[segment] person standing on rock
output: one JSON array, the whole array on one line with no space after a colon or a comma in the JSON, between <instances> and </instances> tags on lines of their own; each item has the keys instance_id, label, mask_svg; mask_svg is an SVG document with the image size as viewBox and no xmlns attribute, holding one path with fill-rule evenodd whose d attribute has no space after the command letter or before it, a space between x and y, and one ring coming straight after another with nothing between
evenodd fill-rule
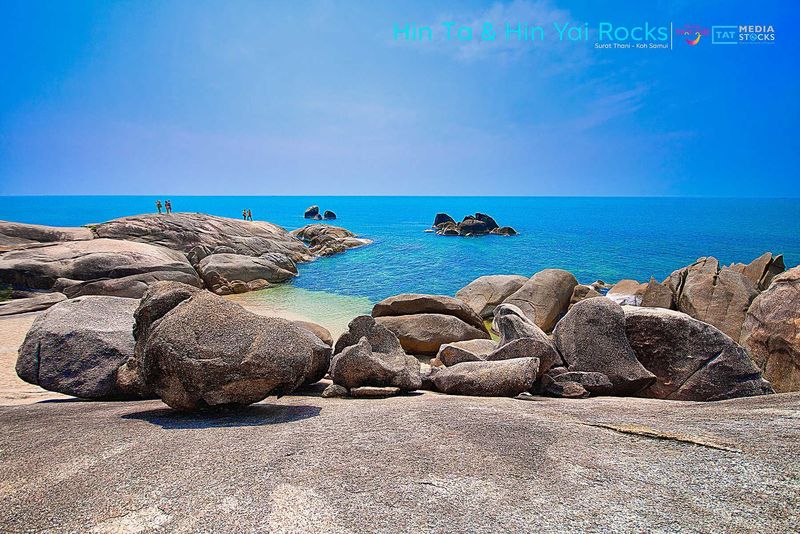
<instances>
[{"instance_id":1,"label":"person standing on rock","mask_svg":"<svg viewBox=\"0 0 800 534\"><path fill-rule=\"evenodd\" d=\"M253 221L251 209L247 209L247 218L249 221Z\"/></svg>"},{"instance_id":2,"label":"person standing on rock","mask_svg":"<svg viewBox=\"0 0 800 534\"><path fill-rule=\"evenodd\" d=\"M160 199L158 200L156 200L156 205L158 213L159 214L163 213L162 212L162 204Z\"/></svg>"},{"instance_id":3,"label":"person standing on rock","mask_svg":"<svg viewBox=\"0 0 800 534\"><path fill-rule=\"evenodd\" d=\"M247 220L247 209L243 209L242 213L243 219L243 220Z\"/></svg>"},{"instance_id":4,"label":"person standing on rock","mask_svg":"<svg viewBox=\"0 0 800 534\"><path fill-rule=\"evenodd\" d=\"M166 201L165 199L165 208L166 214L171 214L172 212L172 207L171 202L168 198Z\"/></svg>"}]
</instances>

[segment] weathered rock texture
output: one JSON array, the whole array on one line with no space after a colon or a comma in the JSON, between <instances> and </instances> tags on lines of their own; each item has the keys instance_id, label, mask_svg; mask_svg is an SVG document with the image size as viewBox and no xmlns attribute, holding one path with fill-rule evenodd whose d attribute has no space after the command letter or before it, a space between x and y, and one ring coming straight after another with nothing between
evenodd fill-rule
<instances>
[{"instance_id":1,"label":"weathered rock texture","mask_svg":"<svg viewBox=\"0 0 800 534\"><path fill-rule=\"evenodd\" d=\"M399 294L385 299L375 304L372 310L372 317L383 317L422 314L424 313L450 315L457 318L478 330L486 331L486 327L481 317L476 314L466 303L456 298L440 295L414 294Z\"/></svg>"},{"instance_id":2,"label":"weathered rock texture","mask_svg":"<svg viewBox=\"0 0 800 534\"><path fill-rule=\"evenodd\" d=\"M197 266L197 271L205 283L206 287L218 294L230 294L236 292L237 282L245 284L248 289L266 287L270 284L285 282L297 275L297 268L294 262L282 253L269 253L258 257L235 254L212 254L202 259Z\"/></svg>"},{"instance_id":3,"label":"weathered rock texture","mask_svg":"<svg viewBox=\"0 0 800 534\"><path fill-rule=\"evenodd\" d=\"M785 268L784 260L782 255L774 256L769 252L766 253L752 261L750 264L734 264L729 267L734 271L743 273L759 290L764 290L769 287L774 277L784 272Z\"/></svg>"},{"instance_id":4,"label":"weathered rock texture","mask_svg":"<svg viewBox=\"0 0 800 534\"><path fill-rule=\"evenodd\" d=\"M532 388L536 380L539 367L539 362L537 358L517 358L508 360L469 362L460 363L451 367L441 368L434 373L432 378L437 391L448 394L482 396L515 396Z\"/></svg>"},{"instance_id":5,"label":"weathered rock texture","mask_svg":"<svg viewBox=\"0 0 800 534\"><path fill-rule=\"evenodd\" d=\"M48 308L68 298L62 293L54 292L56 293L44 293L29 297L10 300L0 302L0 316L4 316L43 310Z\"/></svg>"},{"instance_id":6,"label":"weathered rock texture","mask_svg":"<svg viewBox=\"0 0 800 534\"><path fill-rule=\"evenodd\" d=\"M578 302L557 325L554 332L555 343L570 371L598 372L606 375L614 386L612 393L618 395L632 395L655 383L656 377L639 362L626 336L626 323L623 308L618 304L606 298L597 297Z\"/></svg>"},{"instance_id":7,"label":"weathered rock texture","mask_svg":"<svg viewBox=\"0 0 800 534\"><path fill-rule=\"evenodd\" d=\"M317 256L328 256L343 252L350 249L367 245L373 242L369 239L359 238L353 233L343 228L324 224L311 224L292 231L291 235L307 243L311 253Z\"/></svg>"},{"instance_id":8,"label":"weathered rock texture","mask_svg":"<svg viewBox=\"0 0 800 534\"><path fill-rule=\"evenodd\" d=\"M755 298L748 310L743 326L741 341L777 392L800 391L800 267L795 267L773 279L768 289Z\"/></svg>"},{"instance_id":9,"label":"weathered rock texture","mask_svg":"<svg viewBox=\"0 0 800 534\"><path fill-rule=\"evenodd\" d=\"M272 394L280 396L290 392L307 380L316 362L330 360L330 348L310 332L286 320L252 314L238 305L208 292L200 292L183 301L152 325L146 338L142 368L145 380L165 403L178 410L193 411L228 405L242 406L261 400Z\"/></svg>"},{"instance_id":10,"label":"weathered rock texture","mask_svg":"<svg viewBox=\"0 0 800 534\"><path fill-rule=\"evenodd\" d=\"M455 296L469 306L476 314L482 318L492 317L495 307L500 304L509 296L521 288L528 279L524 276L514 275L489 275L480 277L458 291Z\"/></svg>"},{"instance_id":11,"label":"weathered rock texture","mask_svg":"<svg viewBox=\"0 0 800 534\"><path fill-rule=\"evenodd\" d=\"M643 293L641 303L640 305L646 307L656 307L670 309L674 307L673 294L669 287L666 284L658 283L652 276Z\"/></svg>"},{"instance_id":12,"label":"weathered rock texture","mask_svg":"<svg viewBox=\"0 0 800 534\"><path fill-rule=\"evenodd\" d=\"M79 227L56 227L12 222L4 221L0 221L0 249L7 247L14 247L27 244L84 240L92 239L94 236L92 232L89 228Z\"/></svg>"},{"instance_id":13,"label":"weathered rock texture","mask_svg":"<svg viewBox=\"0 0 800 534\"><path fill-rule=\"evenodd\" d=\"M610 299L619 304L626 305L641 305L643 295L647 287L647 284L642 284L635 280L626 279L618 282L607 292L606 296Z\"/></svg>"},{"instance_id":14,"label":"weathered rock texture","mask_svg":"<svg viewBox=\"0 0 800 534\"><path fill-rule=\"evenodd\" d=\"M139 303L134 299L113 297L87 296L61 302L53 306L36 319L21 346L16 366L17 373L23 380L49 390L88 399L104 399L113 400L139 398L136 393L117 386L116 381L117 368L133 355L134 343L132 332L134 311Z\"/></svg>"},{"instance_id":15,"label":"weathered rock texture","mask_svg":"<svg viewBox=\"0 0 800 534\"><path fill-rule=\"evenodd\" d=\"M443 344L474 339L490 339L489 334L484 330L480 330L451 315L425 313L412 315L377 317L376 322L385 327L397 336L403 348L407 353L423 355L435 355Z\"/></svg>"},{"instance_id":16,"label":"weathered rock texture","mask_svg":"<svg viewBox=\"0 0 800 534\"><path fill-rule=\"evenodd\" d=\"M511 236L518 234L513 228L506 226L499 226L497 222L489 215L480 212L473 215L469 215L464 218L462 222L458 223L446 213L440 213L436 215L433 225L433 229L438 235L459 236L478 236L490 234L496 235Z\"/></svg>"},{"instance_id":17,"label":"weathered rock texture","mask_svg":"<svg viewBox=\"0 0 800 534\"><path fill-rule=\"evenodd\" d=\"M683 313L659 308L643 308L626 306L624 310L627 337L640 363L658 377L653 384L638 393L642 396L664 399L703 401L719 400L737 397L767 394L774 392L745 350L729 337L713 326L695 319Z\"/></svg>"},{"instance_id":18,"label":"weathered rock texture","mask_svg":"<svg viewBox=\"0 0 800 534\"><path fill-rule=\"evenodd\" d=\"M546 332L550 332L558 320L567 310L577 281L571 273L560 269L546 269L537 273L532 277L517 291L508 297L504 302L515 305L522 310L525 316Z\"/></svg>"}]
</instances>

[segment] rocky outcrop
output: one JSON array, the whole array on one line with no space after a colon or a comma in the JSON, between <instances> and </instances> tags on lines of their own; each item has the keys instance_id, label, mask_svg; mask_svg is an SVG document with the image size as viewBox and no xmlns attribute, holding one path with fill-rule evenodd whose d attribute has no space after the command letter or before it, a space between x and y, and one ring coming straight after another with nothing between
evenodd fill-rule
<instances>
[{"instance_id":1,"label":"rocky outcrop","mask_svg":"<svg viewBox=\"0 0 800 534\"><path fill-rule=\"evenodd\" d=\"M140 398L136 393L117 386L116 379L117 369L133 355L134 343L132 332L134 310L138 304L137 300L117 297L87 296L61 302L50 308L35 320L20 349L15 371L23 380L49 390L87 399L104 400L115 400Z\"/></svg>"},{"instance_id":2,"label":"rocky outcrop","mask_svg":"<svg viewBox=\"0 0 800 534\"><path fill-rule=\"evenodd\" d=\"M370 316L359 316L351 321L347 331L336 341L335 355L331 363L330 370L334 383L350 388L365 386L385 386L398 387L404 390L416 390L421 386L420 363L412 356L406 355L397 337Z\"/></svg>"},{"instance_id":3,"label":"rocky outcrop","mask_svg":"<svg viewBox=\"0 0 800 534\"><path fill-rule=\"evenodd\" d=\"M140 242L163 246L175 251L180 251L190 256L193 263L197 263L209 254L226 252L250 256L260 256L267 253L276 252L284 254L295 262L311 261L313 256L302 243L281 227L267 222L257 221L247 221L197 213L174 213L168 216L153 214L146 214L120 218L94 226L94 232L99 237ZM222 251L218 247L227 247Z\"/></svg>"},{"instance_id":4,"label":"rocky outcrop","mask_svg":"<svg viewBox=\"0 0 800 534\"><path fill-rule=\"evenodd\" d=\"M576 303L586 299L601 296L601 295L593 286L579 284L574 287L572 296L570 300L569 309Z\"/></svg>"},{"instance_id":5,"label":"rocky outcrop","mask_svg":"<svg viewBox=\"0 0 800 534\"><path fill-rule=\"evenodd\" d=\"M618 282L607 292L606 297L621 305L640 305L642 301L643 296L648 284L642 284L635 280L626 279Z\"/></svg>"},{"instance_id":6,"label":"rocky outcrop","mask_svg":"<svg viewBox=\"0 0 800 534\"><path fill-rule=\"evenodd\" d=\"M652 276L642 295L642 299L640 305L644 307L656 307L660 308L671 309L674 307L673 294L669 287L666 284L658 283Z\"/></svg>"},{"instance_id":7,"label":"rocky outcrop","mask_svg":"<svg viewBox=\"0 0 800 534\"><path fill-rule=\"evenodd\" d=\"M0 282L23 288L48 289L54 288L60 279L64 279L57 289L72 297L90 291L92 286L85 290L81 282L94 282L96 286L111 285L110 279L127 279L126 281L139 281L139 276L167 277L172 275L192 282L198 286L202 285L196 273L182 253L163 247L144 243L111 239L94 239L90 240L46 244L17 249L0 254ZM69 290L77 284L82 291Z\"/></svg>"},{"instance_id":8,"label":"rocky outcrop","mask_svg":"<svg viewBox=\"0 0 800 534\"><path fill-rule=\"evenodd\" d=\"M319 206L315 205L312 205L305 210L304 214L304 218L311 219L320 220L321 218Z\"/></svg>"},{"instance_id":9,"label":"rocky outcrop","mask_svg":"<svg viewBox=\"0 0 800 534\"><path fill-rule=\"evenodd\" d=\"M800 267L794 267L773 279L768 289L755 298L749 308L743 325L741 342L777 392L800 391Z\"/></svg>"},{"instance_id":10,"label":"rocky outcrop","mask_svg":"<svg viewBox=\"0 0 800 534\"><path fill-rule=\"evenodd\" d=\"M257 257L234 254L213 254L206 257L198 263L197 270L207 288L218 294L226 295L236 292L236 288L244 285L248 290L264 288L270 284L284 282L296 276L298 272L295 263L288 257L280 253L270 253Z\"/></svg>"},{"instance_id":11,"label":"rocky outcrop","mask_svg":"<svg viewBox=\"0 0 800 534\"><path fill-rule=\"evenodd\" d=\"M493 324L500 336L498 347L495 351L486 356L486 360L496 360L523 357L536 357L539 361L539 375L543 374L555 365L561 364L561 358L553 341L536 325L528 319L519 308L509 304L504 304L498 307Z\"/></svg>"},{"instance_id":12,"label":"rocky outcrop","mask_svg":"<svg viewBox=\"0 0 800 534\"><path fill-rule=\"evenodd\" d=\"M330 359L330 348L309 331L282 319L256 315L245 310L240 306L204 290L182 301L151 326L145 341L142 369L145 381L165 403L178 410L193 411L222 406L241 406L259 401L273 394L280 396L289 393L308 379L316 363Z\"/></svg>"},{"instance_id":13,"label":"rocky outcrop","mask_svg":"<svg viewBox=\"0 0 800 534\"><path fill-rule=\"evenodd\" d=\"M785 267L783 255L773 256L771 252L767 252L748 264L732 264L729 268L734 271L744 274L753 284L757 289L762 291L768 288L775 276L779 275L785 271Z\"/></svg>"},{"instance_id":14,"label":"rocky outcrop","mask_svg":"<svg viewBox=\"0 0 800 534\"><path fill-rule=\"evenodd\" d=\"M87 295L95 295L114 296L130 298L141 298L145 293L148 287L155 283L162 281L179 282L201 288L202 283L197 274L178 271L153 271L118 278L98 279L86 281L80 281L63 278L58 279L51 290L63 292L69 298Z\"/></svg>"},{"instance_id":15,"label":"rocky outcrop","mask_svg":"<svg viewBox=\"0 0 800 534\"><path fill-rule=\"evenodd\" d=\"M625 314L621 306L607 298L597 297L578 302L558 324L554 331L555 345L570 371L597 372L606 375L614 386L611 392L616 395L633 395L653 384L657 378L639 362L626 336L626 325Z\"/></svg>"},{"instance_id":16,"label":"rocky outcrop","mask_svg":"<svg viewBox=\"0 0 800 534\"><path fill-rule=\"evenodd\" d=\"M668 284L674 295L677 309L695 318L715 326L738 342L747 309L758 293L755 286L748 277L729 268L720 269L718 261L713 257L699 259L693 264L673 272L668 279Z\"/></svg>"},{"instance_id":17,"label":"rocky outcrop","mask_svg":"<svg viewBox=\"0 0 800 534\"><path fill-rule=\"evenodd\" d=\"M307 243L309 248L310 252L316 256L330 256L354 248L360 247L372 243L370 239L359 238L353 233L343 228L324 224L311 224L292 231L291 235Z\"/></svg>"},{"instance_id":18,"label":"rocky outcrop","mask_svg":"<svg viewBox=\"0 0 800 534\"><path fill-rule=\"evenodd\" d=\"M78 227L58 227L38 225L4 221L0 221L0 251L4 248L13 248L22 245L37 243L43 243L87 240L95 238L90 228Z\"/></svg>"},{"instance_id":19,"label":"rocky outcrop","mask_svg":"<svg viewBox=\"0 0 800 534\"><path fill-rule=\"evenodd\" d=\"M336 213L330 210L326 210L323 215L323 220L336 220L337 218Z\"/></svg>"},{"instance_id":20,"label":"rocky outcrop","mask_svg":"<svg viewBox=\"0 0 800 534\"><path fill-rule=\"evenodd\" d=\"M450 315L457 318L478 330L486 331L483 320L466 303L459 299L447 296L408 293L389 297L375 304L372 310L372 317L383 317L422 314L439 314Z\"/></svg>"},{"instance_id":21,"label":"rocky outcrop","mask_svg":"<svg viewBox=\"0 0 800 534\"><path fill-rule=\"evenodd\" d=\"M458 291L455 296L466 304L481 318L488 318L492 316L496 307L512 294L521 288L528 279L524 276L514 275L489 275L479 277Z\"/></svg>"},{"instance_id":22,"label":"rocky outcrop","mask_svg":"<svg viewBox=\"0 0 800 534\"><path fill-rule=\"evenodd\" d=\"M397 336L404 350L410 354L421 355L435 355L443 344L474 339L490 339L489 334L484 330L480 330L451 315L427 313L413 315L395 316L385 316L376 318L376 322L385 327Z\"/></svg>"},{"instance_id":23,"label":"rocky outcrop","mask_svg":"<svg viewBox=\"0 0 800 534\"><path fill-rule=\"evenodd\" d=\"M769 383L763 379L760 371L742 347L714 326L700 321L680 312L658 308L624 307L626 335L639 361L649 371L656 375L656 381L638 393L642 396L664 399L702 401L722 400L737 397L767 394L773 392Z\"/></svg>"},{"instance_id":24,"label":"rocky outcrop","mask_svg":"<svg viewBox=\"0 0 800 534\"><path fill-rule=\"evenodd\" d=\"M459 236L466 236L497 235L508 236L517 235L517 233L513 228L506 226L500 227L492 217L486 214L478 212L474 215L468 215L459 223L446 213L438 213L435 218L432 227L438 235Z\"/></svg>"},{"instance_id":25,"label":"rocky outcrop","mask_svg":"<svg viewBox=\"0 0 800 534\"><path fill-rule=\"evenodd\" d=\"M5 316L44 310L68 298L62 293L55 292L53 293L42 293L34 296L4 301L0 301L0 316Z\"/></svg>"},{"instance_id":26,"label":"rocky outcrop","mask_svg":"<svg viewBox=\"0 0 800 534\"><path fill-rule=\"evenodd\" d=\"M448 367L442 368L433 373L432 379L437 391L448 394L463 395L512 397L532 389L536 380L540 362L535 358L517 358L508 360L467 362Z\"/></svg>"},{"instance_id":27,"label":"rocky outcrop","mask_svg":"<svg viewBox=\"0 0 800 534\"><path fill-rule=\"evenodd\" d=\"M574 276L567 271L559 269L546 269L537 273L532 277L518 290L507 298L504 302L518 307L525 315L529 319L545 332L551 332L558 319L567 311L575 287L578 283Z\"/></svg>"}]
</instances>

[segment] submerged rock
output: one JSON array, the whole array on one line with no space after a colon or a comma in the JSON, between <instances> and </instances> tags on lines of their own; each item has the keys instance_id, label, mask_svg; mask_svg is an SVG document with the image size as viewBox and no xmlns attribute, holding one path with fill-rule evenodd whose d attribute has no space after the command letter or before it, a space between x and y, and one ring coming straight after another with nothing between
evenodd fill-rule
<instances>
[{"instance_id":1,"label":"submerged rock","mask_svg":"<svg viewBox=\"0 0 800 534\"><path fill-rule=\"evenodd\" d=\"M626 319L622 306L604 297L597 297L578 302L558 324L554 331L555 344L570 371L598 372L606 375L614 386L611 393L617 395L632 395L652 385L656 380L656 376L650 372L637 360L637 356L626 336Z\"/></svg>"},{"instance_id":2,"label":"submerged rock","mask_svg":"<svg viewBox=\"0 0 800 534\"><path fill-rule=\"evenodd\" d=\"M16 368L17 375L24 380L48 390L93 400L116 400L141 398L138 394L117 386L116 381L117 369L133 355L134 343L132 332L134 311L138 304L138 300L118 297L88 296L60 302L41 314L33 324L20 348Z\"/></svg>"},{"instance_id":3,"label":"submerged rock","mask_svg":"<svg viewBox=\"0 0 800 534\"><path fill-rule=\"evenodd\" d=\"M773 393L772 388L744 349L717 328L680 312L658 308L624 307L626 335L640 363L656 376L656 381L639 392L639 396L677 400L708 401Z\"/></svg>"},{"instance_id":4,"label":"submerged rock","mask_svg":"<svg viewBox=\"0 0 800 534\"><path fill-rule=\"evenodd\" d=\"M521 288L528 279L524 276L514 275L490 275L479 277L458 291L455 296L466 304L481 318L491 318L496 307L500 304L509 296Z\"/></svg>"},{"instance_id":5,"label":"submerged rock","mask_svg":"<svg viewBox=\"0 0 800 534\"><path fill-rule=\"evenodd\" d=\"M773 278L768 289L755 298L748 310L743 326L741 339L742 345L746 347L753 359L777 392L800 391L800 267L795 267Z\"/></svg>"}]
</instances>

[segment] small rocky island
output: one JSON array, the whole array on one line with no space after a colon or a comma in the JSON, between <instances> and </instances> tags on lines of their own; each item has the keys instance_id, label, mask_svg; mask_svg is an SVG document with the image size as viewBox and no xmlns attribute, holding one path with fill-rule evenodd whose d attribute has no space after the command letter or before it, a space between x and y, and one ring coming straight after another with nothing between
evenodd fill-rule
<instances>
[{"instance_id":1,"label":"small rocky island","mask_svg":"<svg viewBox=\"0 0 800 534\"><path fill-rule=\"evenodd\" d=\"M313 205L305 210L304 215L304 219L321 220L333 220L338 219L336 215L333 211L329 210L325 210L324 213L320 214L320 209L318 205Z\"/></svg>"},{"instance_id":2,"label":"small rocky island","mask_svg":"<svg viewBox=\"0 0 800 534\"><path fill-rule=\"evenodd\" d=\"M449 215L445 213L438 213L435 218L432 228L437 235L450 236L475 236L490 235L513 236L517 234L516 230L509 226L500 226L492 216L478 212L473 215L467 215L459 224Z\"/></svg>"}]
</instances>

